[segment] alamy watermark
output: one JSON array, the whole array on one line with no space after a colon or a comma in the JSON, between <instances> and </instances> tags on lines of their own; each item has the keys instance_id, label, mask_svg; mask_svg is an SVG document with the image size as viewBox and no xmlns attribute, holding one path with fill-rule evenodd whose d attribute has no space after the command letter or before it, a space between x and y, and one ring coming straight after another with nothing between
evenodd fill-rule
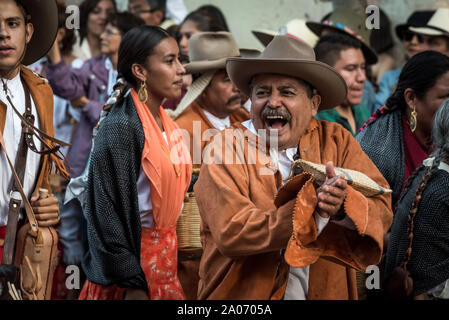
<instances>
[{"instance_id":1,"label":"alamy watermark","mask_svg":"<svg viewBox=\"0 0 449 320\"><path fill-rule=\"evenodd\" d=\"M379 29L380 29L380 10L378 6L374 5L369 5L368 7L367 5L365 12L367 16L366 20L365 21L365 25L368 30Z\"/></svg>"},{"instance_id":2,"label":"alamy watermark","mask_svg":"<svg viewBox=\"0 0 449 320\"><path fill-rule=\"evenodd\" d=\"M70 30L70 29L74 29L79 30L80 28L80 10L78 6L74 5L70 5L66 7L66 14L70 15L66 19L65 27Z\"/></svg>"}]
</instances>

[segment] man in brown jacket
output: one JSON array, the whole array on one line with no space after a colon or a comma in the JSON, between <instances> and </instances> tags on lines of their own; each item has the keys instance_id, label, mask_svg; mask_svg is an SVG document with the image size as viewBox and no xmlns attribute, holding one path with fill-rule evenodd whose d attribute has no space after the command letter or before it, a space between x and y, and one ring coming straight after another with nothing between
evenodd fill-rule
<instances>
[{"instance_id":1,"label":"man in brown jacket","mask_svg":"<svg viewBox=\"0 0 449 320\"><path fill-rule=\"evenodd\" d=\"M368 265L376 265L381 258L384 234L392 223L391 199L389 193L369 198L347 184L343 176L335 176L334 166L355 170L364 173L382 187L387 188L388 184L348 131L338 124L315 120L316 110L329 108L342 102L347 91L343 78L332 68L316 61L313 50L302 42L287 36L276 36L258 59L232 58L227 61L227 71L234 84L252 99L251 120L222 131L206 148L210 158L204 159L199 179L194 188L202 219L201 232L203 251L200 267L199 299L357 299L355 269L364 271ZM326 178L320 187L314 185L312 174L300 171L292 178L290 165L299 158L326 166Z\"/></svg>"},{"instance_id":2,"label":"man in brown jacket","mask_svg":"<svg viewBox=\"0 0 449 320\"><path fill-rule=\"evenodd\" d=\"M44 188L51 191L49 175L54 165L62 173L67 173L61 160L52 152L55 145L52 138L53 134L53 93L47 81L35 74L24 65L28 65L36 61L46 54L53 43L57 33L57 9L55 0L36 1L32 0L5 0L0 2L0 125L0 131L4 139L6 148L13 164L18 162L20 145L22 140L27 150L25 158L25 171L22 184L25 193L29 198L39 226L43 227L56 225L59 221L58 199L52 195L45 199L39 200L38 188ZM0 262L2 257L3 247L8 223L10 196L13 184L13 176L12 171L8 164L4 149L0 148ZM27 134L28 139L22 138L22 125L19 115L24 116L30 123L30 117L34 119L34 127L43 132L38 139L34 133ZM28 104L27 97L31 98Z\"/></svg>"}]
</instances>

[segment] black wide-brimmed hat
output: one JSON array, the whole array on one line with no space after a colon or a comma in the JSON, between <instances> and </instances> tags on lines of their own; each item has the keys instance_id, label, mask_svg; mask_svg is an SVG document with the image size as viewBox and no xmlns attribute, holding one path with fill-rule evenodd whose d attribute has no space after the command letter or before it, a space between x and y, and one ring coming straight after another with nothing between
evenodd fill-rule
<instances>
[{"instance_id":1,"label":"black wide-brimmed hat","mask_svg":"<svg viewBox=\"0 0 449 320\"><path fill-rule=\"evenodd\" d=\"M425 27L432 16L435 12L435 10L426 10L424 11L416 11L411 14L407 20L408 21L404 24L400 24L396 26L395 31L398 38L402 40L404 32L408 30L409 27Z\"/></svg>"},{"instance_id":2,"label":"black wide-brimmed hat","mask_svg":"<svg viewBox=\"0 0 449 320\"><path fill-rule=\"evenodd\" d=\"M45 56L52 46L56 38L58 27L58 12L56 0L19 0L18 2L24 6L27 12L31 17L31 23L33 24L34 30L30 43L28 43L22 64L26 65L30 65L44 56Z\"/></svg>"}]
</instances>

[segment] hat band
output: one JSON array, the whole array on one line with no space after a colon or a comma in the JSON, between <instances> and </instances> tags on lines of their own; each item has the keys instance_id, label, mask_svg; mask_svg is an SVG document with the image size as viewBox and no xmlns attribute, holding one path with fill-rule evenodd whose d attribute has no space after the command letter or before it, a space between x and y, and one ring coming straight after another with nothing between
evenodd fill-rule
<instances>
[{"instance_id":1,"label":"hat band","mask_svg":"<svg viewBox=\"0 0 449 320\"><path fill-rule=\"evenodd\" d=\"M289 33L287 33L287 36L289 36L303 42L305 42L303 39L293 34Z\"/></svg>"},{"instance_id":2,"label":"hat band","mask_svg":"<svg viewBox=\"0 0 449 320\"><path fill-rule=\"evenodd\" d=\"M326 20L322 23L325 25L327 25L344 31L350 34L358 39L363 42L363 38L360 35L350 28L340 23L331 21L332 20Z\"/></svg>"},{"instance_id":3,"label":"hat band","mask_svg":"<svg viewBox=\"0 0 449 320\"><path fill-rule=\"evenodd\" d=\"M434 29L434 30L442 32L449 35L449 31L435 26L430 25L426 25L426 26L420 28L425 28ZM418 27L413 27L416 28Z\"/></svg>"}]
</instances>

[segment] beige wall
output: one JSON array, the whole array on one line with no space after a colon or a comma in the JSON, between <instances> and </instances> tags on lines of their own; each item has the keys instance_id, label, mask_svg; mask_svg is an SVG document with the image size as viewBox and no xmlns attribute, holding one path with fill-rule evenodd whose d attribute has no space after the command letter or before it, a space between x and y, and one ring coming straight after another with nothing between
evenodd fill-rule
<instances>
[{"instance_id":1,"label":"beige wall","mask_svg":"<svg viewBox=\"0 0 449 320\"><path fill-rule=\"evenodd\" d=\"M295 18L301 18L311 20L320 20L322 16L331 11L334 5L344 5L349 7L348 3L355 2L364 0L184 0L186 6L189 12L204 4L212 4L217 6L222 10L226 17L230 28L240 46L250 48L256 48L261 49L262 47L256 38L252 35L251 30L256 28L277 30L288 21ZM394 26L399 23L403 23L412 11L422 9L433 8L436 6L449 6L449 0L366 0L370 3L379 4L382 9L388 14ZM128 0L116 0L120 9L126 8ZM65 0L69 3L77 3L82 2L79 0Z\"/></svg>"}]
</instances>

